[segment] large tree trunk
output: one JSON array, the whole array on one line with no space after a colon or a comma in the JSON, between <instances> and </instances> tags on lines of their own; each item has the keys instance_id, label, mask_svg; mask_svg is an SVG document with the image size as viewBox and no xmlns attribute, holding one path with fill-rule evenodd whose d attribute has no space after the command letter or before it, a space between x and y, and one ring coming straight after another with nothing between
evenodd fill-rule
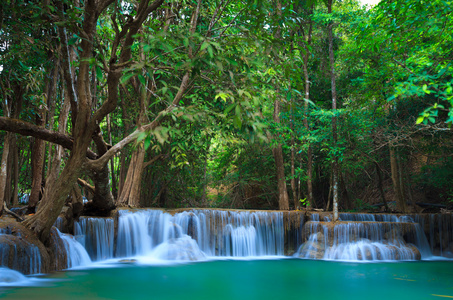
<instances>
[{"instance_id":1,"label":"large tree trunk","mask_svg":"<svg viewBox=\"0 0 453 300\"><path fill-rule=\"evenodd\" d=\"M337 147L337 122L336 113L337 107L336 78L334 62L333 39L333 21L328 26L329 53L330 68L331 78L332 102L332 110L334 114L332 118L332 125L333 147ZM338 221L338 213L339 191L339 171L338 158L336 155L334 158L332 171L333 173L333 221ZM328 0L328 13L332 14L332 0Z\"/></svg>"},{"instance_id":2,"label":"large tree trunk","mask_svg":"<svg viewBox=\"0 0 453 300\"><path fill-rule=\"evenodd\" d=\"M118 198L117 202L119 206L125 206L140 207L140 188L145 154L145 150L142 143L140 143L135 150L132 155L132 156L124 184L122 188L120 196Z\"/></svg>"},{"instance_id":3,"label":"large tree trunk","mask_svg":"<svg viewBox=\"0 0 453 300\"><path fill-rule=\"evenodd\" d=\"M82 171L83 165L86 159L84 149L89 143L85 143L85 147L77 147L78 152L74 151L67 163L60 176L51 183L50 187L46 189L44 200L38 208L37 213L31 216L23 222L25 225L35 232L35 233L41 241L46 242L49 236L50 230L61 211L64 204L73 187L72 183L76 182Z\"/></svg>"},{"instance_id":4,"label":"large tree trunk","mask_svg":"<svg viewBox=\"0 0 453 300\"><path fill-rule=\"evenodd\" d=\"M107 216L115 207L115 202L113 196L111 192L111 188L109 178L110 172L108 164L107 164L101 169L90 173L90 177L93 181L95 185L93 192L93 197L92 202L88 203L85 208L85 213L87 214L102 215Z\"/></svg>"},{"instance_id":5,"label":"large tree trunk","mask_svg":"<svg viewBox=\"0 0 453 300\"><path fill-rule=\"evenodd\" d=\"M68 196L81 173L87 161L86 156L91 137L95 129L95 122L90 121L91 109L91 97L89 83L89 60L92 55L92 51L96 22L99 15L97 4L93 1L88 0L85 4L85 12L83 20L83 28L85 36L80 45L81 49L80 56L79 75L77 83L78 100L74 106L73 113L77 112L74 124L73 133L74 139L72 151L68 161L58 178L52 179L46 191L44 199L38 209L37 213L24 221L25 225L35 232L39 239L46 243L48 239L51 228L61 211ZM69 60L66 54L64 58L65 62L63 69L70 70ZM72 88L72 78L65 76L67 86ZM67 54L67 41L63 41L64 48L63 52Z\"/></svg>"},{"instance_id":6,"label":"large tree trunk","mask_svg":"<svg viewBox=\"0 0 453 300\"><path fill-rule=\"evenodd\" d=\"M115 154L124 146L137 138L138 132L114 146L103 156L95 160L87 160L88 147L93 135L106 115L112 112L116 107L118 99L118 88L123 69L130 60L132 51L131 47L138 31L149 14L161 6L164 0L156 0L152 3L148 0L140 1L137 5L136 15L130 18L122 28L121 33L117 33L113 42L112 58L109 62L107 81L108 94L106 99L96 112L91 113L92 101L90 86L90 68L89 63L92 58L95 32L98 18L103 10L113 3L113 0L86 0L84 4L84 10L82 27L83 35L80 44L79 65L77 81L77 102L74 93L70 93L73 121L74 119L72 149L70 157L58 179L54 180L46 190L45 200L39 207L37 213L24 221L25 225L32 230L43 242L47 242L50 231L75 183L85 169L100 173L114 154ZM67 55L65 55L65 80L68 86L72 86L72 81L66 73L70 70ZM68 53L65 33L62 38L64 53ZM157 117L163 118L163 113ZM156 126L156 122L149 126ZM62 5L58 8L63 9Z\"/></svg>"}]
</instances>

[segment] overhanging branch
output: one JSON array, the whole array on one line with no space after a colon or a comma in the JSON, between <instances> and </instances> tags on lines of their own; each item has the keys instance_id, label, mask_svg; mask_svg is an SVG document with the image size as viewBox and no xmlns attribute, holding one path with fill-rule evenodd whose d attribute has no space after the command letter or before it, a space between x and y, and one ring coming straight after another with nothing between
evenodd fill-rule
<instances>
[{"instance_id":1,"label":"overhanging branch","mask_svg":"<svg viewBox=\"0 0 453 300\"><path fill-rule=\"evenodd\" d=\"M52 131L36 125L17 119L10 118L4 117L0 117L0 130L16 133L25 136L31 136L43 140L57 144L67 149L72 150L73 146L73 138L64 134ZM87 157L91 159L96 159L98 155L90 150L87 150Z\"/></svg>"}]
</instances>

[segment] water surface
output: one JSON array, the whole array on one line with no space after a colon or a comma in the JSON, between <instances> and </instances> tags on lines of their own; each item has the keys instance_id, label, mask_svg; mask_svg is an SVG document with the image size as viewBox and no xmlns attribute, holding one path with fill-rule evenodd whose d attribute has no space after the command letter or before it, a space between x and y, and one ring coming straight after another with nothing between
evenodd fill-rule
<instances>
[{"instance_id":1,"label":"water surface","mask_svg":"<svg viewBox=\"0 0 453 300\"><path fill-rule=\"evenodd\" d=\"M329 261L320 261L292 259L280 260L227 260L160 266L125 264L116 264L110 267L60 272L44 276L52 281L47 281L39 287L0 287L0 298L17 299L190 299L373 299L428 299L453 298L453 261L435 261L384 263L353 263Z\"/></svg>"}]
</instances>

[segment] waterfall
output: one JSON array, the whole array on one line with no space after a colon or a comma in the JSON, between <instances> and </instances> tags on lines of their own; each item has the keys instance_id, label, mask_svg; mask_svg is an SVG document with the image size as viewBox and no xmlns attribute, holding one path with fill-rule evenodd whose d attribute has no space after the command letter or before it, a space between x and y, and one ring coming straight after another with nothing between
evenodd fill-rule
<instances>
[{"instance_id":1,"label":"waterfall","mask_svg":"<svg viewBox=\"0 0 453 300\"><path fill-rule=\"evenodd\" d=\"M136 257L161 260L203 260L207 257L248 257L283 256L286 252L297 257L313 259L367 261L380 260L413 260L431 258L434 249L444 255L451 253L453 237L451 228L452 220L451 216L435 215L405 215L340 213L341 222L331 223L329 214L321 213L313 213L309 215L309 221L304 224L304 214L299 212L244 211L197 209L178 211L173 212L154 209L143 209L139 210L119 210L117 219L84 217L74 224L75 238L86 250L93 262L118 257ZM85 263L76 260L70 266ZM71 259L78 256L70 254Z\"/></svg>"},{"instance_id":2,"label":"waterfall","mask_svg":"<svg viewBox=\"0 0 453 300\"><path fill-rule=\"evenodd\" d=\"M31 280L19 272L17 271L2 267L0 267L0 287L5 286L14 286L29 285Z\"/></svg>"},{"instance_id":3,"label":"waterfall","mask_svg":"<svg viewBox=\"0 0 453 300\"><path fill-rule=\"evenodd\" d=\"M96 261L109 259L113 257L114 233L114 220L110 218L81 217L78 222L74 222L74 232L76 240L80 242L85 248L92 260Z\"/></svg>"},{"instance_id":4,"label":"waterfall","mask_svg":"<svg viewBox=\"0 0 453 300\"><path fill-rule=\"evenodd\" d=\"M53 226L54 226L61 232L65 232L64 227L64 218L60 216L58 216L58 217Z\"/></svg>"},{"instance_id":5,"label":"waterfall","mask_svg":"<svg viewBox=\"0 0 453 300\"><path fill-rule=\"evenodd\" d=\"M84 266L90 264L91 260L86 250L73 236L59 232L57 228L57 231L64 244L65 249L67 254L67 264L68 268L73 268L79 266Z\"/></svg>"},{"instance_id":6,"label":"waterfall","mask_svg":"<svg viewBox=\"0 0 453 300\"><path fill-rule=\"evenodd\" d=\"M116 257L128 257L138 255L144 255L151 252L154 248L163 243L188 236L193 239L201 250L209 256L232 256L236 257L274 255L283 255L284 243L283 212L245 212L210 210L195 210L178 213L172 216L159 210L149 210L131 211L119 210L117 248Z\"/></svg>"},{"instance_id":7,"label":"waterfall","mask_svg":"<svg viewBox=\"0 0 453 300\"><path fill-rule=\"evenodd\" d=\"M11 235L11 230L7 229L2 229L0 236L0 266L4 266L15 270L19 270L25 274L30 274L41 273L42 264L40 251L38 247L22 238L19 232L15 235Z\"/></svg>"},{"instance_id":8,"label":"waterfall","mask_svg":"<svg viewBox=\"0 0 453 300\"><path fill-rule=\"evenodd\" d=\"M427 222L425 221L424 225L428 227L427 232L429 242L431 250L434 254L446 257L453 258L453 214L429 214L427 218Z\"/></svg>"},{"instance_id":9,"label":"waterfall","mask_svg":"<svg viewBox=\"0 0 453 300\"><path fill-rule=\"evenodd\" d=\"M237 256L241 257L246 256L280 256L284 255L284 235L283 212L242 211L202 210L192 210L193 218L196 219L197 228L196 233L201 240L200 247L204 252L211 256Z\"/></svg>"},{"instance_id":10,"label":"waterfall","mask_svg":"<svg viewBox=\"0 0 453 300\"><path fill-rule=\"evenodd\" d=\"M294 256L304 258L312 258L332 260L349 260L356 261L367 260L371 261L376 260L413 260L420 259L420 253L418 248L404 240L403 235L417 237L417 230L420 225L416 223L400 222L374 222L368 221L364 222L345 221L337 223L309 222L305 225L307 240L300 248ZM358 216L359 219L363 219L363 216Z\"/></svg>"}]
</instances>

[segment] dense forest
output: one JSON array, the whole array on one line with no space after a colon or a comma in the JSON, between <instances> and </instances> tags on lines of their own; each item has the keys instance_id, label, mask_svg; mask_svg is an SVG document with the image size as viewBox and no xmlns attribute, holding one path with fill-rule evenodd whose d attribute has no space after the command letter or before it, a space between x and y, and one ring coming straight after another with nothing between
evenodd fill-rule
<instances>
[{"instance_id":1,"label":"dense forest","mask_svg":"<svg viewBox=\"0 0 453 300\"><path fill-rule=\"evenodd\" d=\"M407 213L451 206L453 202L453 37L452 0L388 0L370 8L352 0L337 1L175 0L44 0L7 0L0 3L0 144L1 148L0 209L26 216L23 222L44 241L63 207L75 218L81 215L106 215L117 207L211 207L265 209L315 209L349 211L377 210Z\"/></svg>"}]
</instances>

